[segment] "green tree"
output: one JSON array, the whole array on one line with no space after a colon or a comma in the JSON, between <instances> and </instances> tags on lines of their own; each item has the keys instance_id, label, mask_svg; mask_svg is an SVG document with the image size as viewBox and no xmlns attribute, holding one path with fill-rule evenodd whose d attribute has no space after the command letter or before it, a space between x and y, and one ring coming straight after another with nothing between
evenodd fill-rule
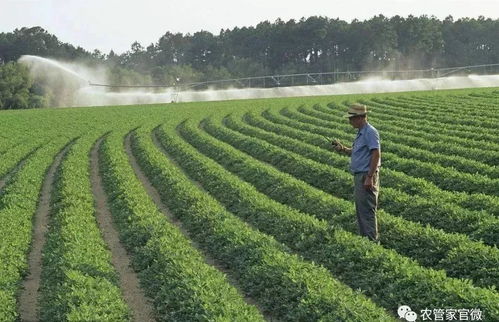
<instances>
[{"instance_id":1,"label":"green tree","mask_svg":"<svg viewBox=\"0 0 499 322\"><path fill-rule=\"evenodd\" d=\"M66 60L71 59L86 59L93 60L91 54L80 47L76 48L72 45L60 42L57 37L49 33L40 26L35 27L16 29L11 33L0 33L0 61L7 62L12 61L16 61L23 55L35 55L45 57L61 58Z\"/></svg>"},{"instance_id":2,"label":"green tree","mask_svg":"<svg viewBox=\"0 0 499 322\"><path fill-rule=\"evenodd\" d=\"M10 62L0 66L0 109L21 109L43 107L46 102L44 98L36 93L31 80L27 67L14 62Z\"/></svg>"},{"instance_id":3,"label":"green tree","mask_svg":"<svg viewBox=\"0 0 499 322\"><path fill-rule=\"evenodd\" d=\"M221 47L218 38L208 31L195 32L192 36L187 35L188 45L185 53L186 61L189 63L195 68L202 71L210 66L220 67L223 60Z\"/></svg>"},{"instance_id":4,"label":"green tree","mask_svg":"<svg viewBox=\"0 0 499 322\"><path fill-rule=\"evenodd\" d=\"M399 16L395 16L390 19L397 34L398 44L397 48L400 53L398 61L402 68L426 68L438 66L439 61L444 49L444 41L442 33L442 22L433 16L429 17L425 15L418 17L410 15L405 19Z\"/></svg>"},{"instance_id":5,"label":"green tree","mask_svg":"<svg viewBox=\"0 0 499 322\"><path fill-rule=\"evenodd\" d=\"M454 21L451 15L443 21L443 23L444 53L443 61L449 66L453 66L477 64L486 64L497 63L499 60L499 40L497 36L499 33L499 20L486 19L482 16L477 19L464 18Z\"/></svg>"},{"instance_id":6,"label":"green tree","mask_svg":"<svg viewBox=\"0 0 499 322\"><path fill-rule=\"evenodd\" d=\"M281 74L365 70L392 68L401 70L497 63L499 59L499 20L481 17L477 19L463 18L456 21L450 16L442 21L432 16L394 16L390 18L379 15L363 21L355 20L350 22L318 16L285 21L278 19L273 22L263 21L254 26L224 29L217 35L204 31L187 34L167 32L155 43L144 48L138 41L133 43L129 51L119 55L112 51L105 55L97 49L91 52L60 41L41 27L20 28L8 33L0 33L0 65L17 60L22 55L37 55L45 57L82 62L92 67L105 63L110 69L109 79L111 84L147 85L151 84L172 86L210 80ZM3 94L9 100L8 106L42 106L41 94L45 95L45 103L56 104L54 96L43 82L36 80L36 84L28 86L30 95ZM2 80L4 93L11 93L26 75L19 71Z\"/></svg>"},{"instance_id":7,"label":"green tree","mask_svg":"<svg viewBox=\"0 0 499 322\"><path fill-rule=\"evenodd\" d=\"M154 57L154 63L159 66L178 64L184 63L185 60L186 48L188 41L183 35L182 33L174 33L168 32L161 36L156 45L156 53Z\"/></svg>"},{"instance_id":8,"label":"green tree","mask_svg":"<svg viewBox=\"0 0 499 322\"><path fill-rule=\"evenodd\" d=\"M256 61L250 58L243 58L235 57L227 63L227 68L231 75L237 78L242 78L252 76L265 76L269 74L269 72L262 63Z\"/></svg>"}]
</instances>

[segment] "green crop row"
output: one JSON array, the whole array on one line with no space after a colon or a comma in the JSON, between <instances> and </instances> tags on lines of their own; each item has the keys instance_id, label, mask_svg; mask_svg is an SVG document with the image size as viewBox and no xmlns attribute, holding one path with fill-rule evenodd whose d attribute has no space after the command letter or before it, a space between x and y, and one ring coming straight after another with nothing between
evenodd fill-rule
<instances>
[{"instance_id":1,"label":"green crop row","mask_svg":"<svg viewBox=\"0 0 499 322\"><path fill-rule=\"evenodd\" d=\"M238 173L233 174L211 159L202 155L190 145L179 139L172 129L161 128L158 132L159 139L164 148L191 177L201 183L203 187L220 201L228 210L244 219L263 232L269 234L306 258L323 265L331 271L333 275L351 287L360 289L377 303L394 312L401 303L410 303L415 307L423 308L430 304L436 307L452 306L457 307L473 307L478 306L484 309L490 317L499 315L496 304L499 300L499 294L490 291L473 287L468 283L460 280L447 278L444 272L423 268L413 261L371 242L366 239L340 229L331 228L327 222L310 216L276 202L259 192L251 185L237 178ZM191 122L184 122L177 127L181 135L195 142L199 135ZM245 177L253 175L252 169L246 169ZM197 146L205 143L198 140Z\"/></svg>"},{"instance_id":2,"label":"green crop row","mask_svg":"<svg viewBox=\"0 0 499 322\"><path fill-rule=\"evenodd\" d=\"M270 237L256 231L226 210L208 194L200 190L171 162L154 146L148 131L138 131L132 142L133 150L140 164L168 207L181 221L192 237L215 258L228 267L237 277L242 289L266 310L273 313L278 319L299 321L305 320L386 321L395 320L386 311L376 305L363 295L352 290L332 277L326 269L304 261L295 255L289 254L287 248Z\"/></svg>"},{"instance_id":3,"label":"green crop row","mask_svg":"<svg viewBox=\"0 0 499 322\"><path fill-rule=\"evenodd\" d=\"M442 99L436 100L432 103L428 101L417 104L413 102L405 100L397 100L387 97L382 98L373 98L374 102L387 105L396 110L400 110L409 113L409 117L420 115L432 121L438 122L453 116L457 114L456 107L454 104L452 109L446 103L446 99ZM456 124L464 126L479 128L490 128L490 119L485 115L481 114L479 110L475 110L471 112L465 113L461 112L461 106L459 106L459 114L462 113L462 118L456 118Z\"/></svg>"},{"instance_id":4,"label":"green crop row","mask_svg":"<svg viewBox=\"0 0 499 322\"><path fill-rule=\"evenodd\" d=\"M324 147L324 144L327 143L327 148L330 148L328 142L324 140L324 135L329 136L336 135L338 138L348 140L348 139L343 132L332 129L321 128L310 124L297 122L291 119L276 115L270 111L265 111L262 115L262 117L274 124L279 126L278 133L282 133L286 132L286 135L299 139L303 138L304 139L312 135L320 135L322 142L318 146ZM499 202L495 197L483 194L469 194L461 192L445 192L446 198L443 200L448 200L470 210L484 210L496 216L499 214ZM425 180L416 186L418 190L409 190L408 192L413 193L417 192L420 193L426 190L422 186L426 181L427 185L429 183ZM299 130L300 136L296 137L294 132ZM317 136L315 138L311 143L316 145L317 140ZM402 182L398 181L396 186L400 188L399 186ZM415 178L412 181L419 179Z\"/></svg>"},{"instance_id":5,"label":"green crop row","mask_svg":"<svg viewBox=\"0 0 499 322\"><path fill-rule=\"evenodd\" d=\"M495 116L495 113L489 109L479 109L476 107L490 107L490 104L484 104L488 100L479 99L468 96L462 96L458 98L453 98L450 96L440 99L410 97L386 97L382 99L375 99L376 102L388 104L394 103L395 104L400 104L404 107L410 108L417 111L426 113L443 112L449 115L457 115L458 112L460 116L468 118L469 117L479 119L486 119Z\"/></svg>"},{"instance_id":6,"label":"green crop row","mask_svg":"<svg viewBox=\"0 0 499 322\"><path fill-rule=\"evenodd\" d=\"M19 139L15 141L11 140L12 141L5 140L0 148L0 157L4 158L6 154L13 153L27 143L25 139ZM3 167L4 169L9 167L3 166ZM4 172L0 169L0 173Z\"/></svg>"},{"instance_id":7,"label":"green crop row","mask_svg":"<svg viewBox=\"0 0 499 322\"><path fill-rule=\"evenodd\" d=\"M14 321L18 317L16 292L17 293L23 278L26 274L28 268L27 257L30 247L32 235L32 220L37 208L40 192L46 172L58 151L66 144L68 139L61 138L53 141L36 150L26 159L23 167L15 173L10 183L3 190L1 198L0 221L0 234L1 238L0 249L0 321Z\"/></svg>"},{"instance_id":8,"label":"green crop row","mask_svg":"<svg viewBox=\"0 0 499 322\"><path fill-rule=\"evenodd\" d=\"M492 150L497 149L499 142L497 138L490 129L468 126L461 126L455 123L456 116L449 116L438 121L431 121L426 119L423 112L418 118L412 117L408 117L403 111L394 111L392 106L378 103L371 100L360 99L359 101L368 105L371 112L370 114L379 121L396 130L402 129L409 135L418 136L423 138L434 137L430 142L441 142L468 149L481 149ZM342 104L344 105L332 104L327 105L330 109L333 108L335 112L342 107L346 110L347 101Z\"/></svg>"},{"instance_id":9,"label":"green crop row","mask_svg":"<svg viewBox=\"0 0 499 322\"><path fill-rule=\"evenodd\" d=\"M484 92L479 91L475 91L471 92L466 95L467 96L471 99L475 99L479 98L480 99L485 98L488 100L492 100L496 102L499 100L499 93L496 89L491 91L482 91ZM464 95L456 96L458 95L448 95L453 98L458 98Z\"/></svg>"},{"instance_id":10,"label":"green crop row","mask_svg":"<svg viewBox=\"0 0 499 322\"><path fill-rule=\"evenodd\" d=\"M4 187L10 184L18 171L20 171L25 162L38 150L42 147L42 145L35 147L24 156L20 155L15 156L15 157L10 159L6 158L6 163L2 164L4 169L0 169L0 171L4 172L0 179L0 197L3 193ZM0 200L0 210L3 206L1 199Z\"/></svg>"},{"instance_id":11,"label":"green crop row","mask_svg":"<svg viewBox=\"0 0 499 322\"><path fill-rule=\"evenodd\" d=\"M499 179L493 179L477 174L463 173L451 168L443 167L437 164L432 164L417 160L400 158L396 154L386 153L382 162L385 166L387 164L393 169L405 172L413 176L424 178L441 188L451 191L460 191L470 193L485 193L494 196L499 196ZM321 128L328 128L341 127L321 119L317 116L308 116L301 114L305 112L301 108L299 112L294 112L288 109L283 109L282 114L299 122L303 122L315 125ZM394 134L386 131L381 133L386 140L390 140L394 137L400 137L400 134Z\"/></svg>"},{"instance_id":12,"label":"green crop row","mask_svg":"<svg viewBox=\"0 0 499 322\"><path fill-rule=\"evenodd\" d=\"M313 187L317 183L323 186L329 186L328 191L341 188L334 176L329 178L310 168L296 158L291 160L279 153L269 153L270 144L263 143L234 131L214 124L212 120L205 120L203 127L208 133L220 140L228 143L241 151L229 147L211 138L204 136L203 144L196 145L197 149L215 159L233 172L241 174L246 172L237 169L244 168L252 169L252 175L243 179L258 187L259 191L280 202L323 219L331 220L333 224L338 224L350 231L356 231L354 211L352 203L336 198L331 195ZM451 234L399 218L380 210L379 215L381 230L381 243L387 247L392 248L401 254L414 258L423 265L446 270L450 276L471 279L479 286L499 285L499 250L470 240L465 235ZM299 175L304 181L309 182L312 186L267 166L253 164L242 151L263 161L268 162L286 172ZM232 153L238 157L231 157Z\"/></svg>"},{"instance_id":13,"label":"green crop row","mask_svg":"<svg viewBox=\"0 0 499 322\"><path fill-rule=\"evenodd\" d=\"M57 171L55 184L53 189L52 212L49 222L49 230L46 236L46 243L43 251L41 284L40 291L40 321L124 321L129 320L129 309L122 297L121 291L118 285L118 277L111 263L111 255L102 237L94 215L94 202L90 180L89 152L97 137L91 134L80 139L70 148Z\"/></svg>"},{"instance_id":14,"label":"green crop row","mask_svg":"<svg viewBox=\"0 0 499 322\"><path fill-rule=\"evenodd\" d=\"M443 121L432 127L419 129L417 125L420 121L424 124L424 118L415 120L411 118L404 119L403 115L390 116L386 116L386 111L390 107L383 106L379 107L378 104L371 104L369 113L371 117L376 119L375 123L377 128L385 130L389 133L395 133L401 137L392 135L391 140L398 143L409 144L418 148L449 155L457 155L494 166L495 165L492 161L496 159L491 151L497 149L497 144L492 142L467 139L462 136L456 135L449 135L443 132L444 128L439 128L439 124L447 124ZM338 120L337 125L346 127L345 119L341 117L350 102L344 102L342 106L334 103L329 103L326 109L321 109L332 118ZM416 124L414 129L410 129L411 122ZM366 103L367 101L359 98L359 102ZM452 124L452 119L445 122ZM479 132L476 128L472 132Z\"/></svg>"},{"instance_id":15,"label":"green crop row","mask_svg":"<svg viewBox=\"0 0 499 322\"><path fill-rule=\"evenodd\" d=\"M346 141L350 139L350 137L338 131L333 130L322 130L306 124L301 124L295 121L281 117L268 110L258 116L253 113L247 113L243 120L248 124L283 136L289 137L322 149L324 157L330 163L337 164L337 167L348 169L349 165L349 158L337 153L331 153L332 149L330 142L324 140L324 136L335 136ZM499 201L495 197L483 194L469 194L462 192L453 192L442 190L433 184L424 179L412 177L398 171L387 169L383 166L385 180L391 176L386 177L387 172L397 180L392 180L388 182L393 188L397 188L410 194L416 194L430 198L436 193L441 201L453 203L467 209L480 211L484 210L494 215L499 216ZM322 158L317 160L323 162Z\"/></svg>"},{"instance_id":16,"label":"green crop row","mask_svg":"<svg viewBox=\"0 0 499 322\"><path fill-rule=\"evenodd\" d=\"M461 95L457 96L453 95L438 96L422 95L421 96L415 95L402 95L400 96L384 97L383 100L389 102L404 103L402 104L411 103L419 111L429 110L430 112L435 110L438 111L452 111L457 112L456 107L453 102L457 99L461 101L459 108L459 112L470 113L471 116L478 112L476 108L476 104L480 104L485 101L481 98L465 95ZM488 116L485 110L485 113L480 115Z\"/></svg>"},{"instance_id":17,"label":"green crop row","mask_svg":"<svg viewBox=\"0 0 499 322\"><path fill-rule=\"evenodd\" d=\"M499 101L499 97L492 92L487 93L485 92L481 93L479 92L471 93L471 92L466 95L459 95L461 96L454 95L449 95L449 103L454 103L460 99L466 102L471 102L467 106L476 111L480 112L484 112L484 115L492 117L497 117L493 110Z\"/></svg>"},{"instance_id":18,"label":"green crop row","mask_svg":"<svg viewBox=\"0 0 499 322\"><path fill-rule=\"evenodd\" d=\"M14 149L10 150L5 154L1 156L0 169L0 178L3 178L24 160L25 160L44 144L35 140L34 142L20 145Z\"/></svg>"},{"instance_id":19,"label":"green crop row","mask_svg":"<svg viewBox=\"0 0 499 322\"><path fill-rule=\"evenodd\" d=\"M392 152L399 156L413 160L417 160L454 168L458 171L473 174L480 174L495 179L499 178L499 168L465 158L461 156L440 154L438 151L430 151L403 144L383 140L383 151ZM319 116L327 119L331 117L332 121L331 113L328 109L319 105L315 105L311 108L320 113ZM345 119L337 117L337 122L345 122ZM347 129L345 124L341 124L342 129ZM410 124L406 124L406 128L410 128ZM473 146L479 146L480 142ZM321 113L327 113L325 115Z\"/></svg>"},{"instance_id":20,"label":"green crop row","mask_svg":"<svg viewBox=\"0 0 499 322\"><path fill-rule=\"evenodd\" d=\"M17 149L22 148L22 146L36 143L35 141L48 132L43 129L34 129L29 127L25 122L19 123L20 118L24 121L24 118L20 117L16 117L4 110L2 113L2 132L0 135L0 157L4 157L5 154L13 152Z\"/></svg>"},{"instance_id":21,"label":"green crop row","mask_svg":"<svg viewBox=\"0 0 499 322\"><path fill-rule=\"evenodd\" d=\"M457 126L453 126L452 120L437 122L431 122L424 119L424 115L417 119L409 118L405 117L403 113L399 114L389 113L391 107L387 106L381 106L376 103L373 104L369 101L361 99L359 101L369 105L369 114L376 119L376 124L381 124L397 133L400 131L406 132L406 137L421 137L426 139L430 139L428 143L437 143L450 144L449 151L446 150L442 151L451 156L456 154L466 158L468 155L464 149L479 150L496 150L498 145L496 136L491 133L486 132L477 128L473 129L457 129ZM319 105L314 105L315 109L337 119L339 124L344 124L345 120L341 118L347 108L348 101L341 104L332 102L323 107ZM429 148L425 145L421 145L419 141L409 141L411 144L415 142L417 147L422 147L430 151L441 153L440 149L435 149L433 144ZM457 147L461 148L455 151Z\"/></svg>"},{"instance_id":22,"label":"green crop row","mask_svg":"<svg viewBox=\"0 0 499 322\"><path fill-rule=\"evenodd\" d=\"M136 176L126 154L123 150L123 136L118 133L110 134L102 144L100 151L101 159L100 168L114 221L120 232L120 238L133 257L134 267L148 296L153 299L157 321L203 321L221 318L230 321L259 321L263 319L257 309L245 303L242 297L221 272L204 262L203 255L192 246L190 242L160 211L145 191L143 186Z\"/></svg>"},{"instance_id":23,"label":"green crop row","mask_svg":"<svg viewBox=\"0 0 499 322\"><path fill-rule=\"evenodd\" d=\"M330 143L323 138L332 134L330 131L320 131L312 132L301 130L306 127L292 127L296 124L288 120L282 120L270 111L265 111L262 117L248 112L243 118L244 123L237 121L241 128L247 135L259 137L273 144L294 152L312 160L345 170L349 169L349 157L335 152ZM426 199L430 202L437 202L432 210L436 216L440 212L442 216L458 216L470 222L464 223L468 225L474 221L481 225L483 220L489 220L495 221L499 215L499 198L483 194L469 194L461 192L453 192L442 190L433 184L423 179L411 177L403 172L393 170L383 166L383 186L400 190L412 196L418 196ZM464 232L475 232L476 226L456 228ZM385 196L389 202L389 196Z\"/></svg>"},{"instance_id":24,"label":"green crop row","mask_svg":"<svg viewBox=\"0 0 499 322\"><path fill-rule=\"evenodd\" d=\"M380 196L380 203L385 210L393 214L399 214L412 221L420 221L449 232L457 232L466 234L477 240L483 239L487 244L494 245L499 244L499 218L486 213L466 210L449 203L445 203L437 197L440 190L426 186L426 195L418 195L417 187L411 187L411 181L407 180L405 175L388 169L382 171L382 178L387 178L388 183L383 185L383 192ZM265 132L261 129L250 127L234 117L227 117L225 121L226 126L254 139L258 138L272 144L274 148L269 148L268 153L274 156L279 155L281 161L290 163L292 159L303 164L306 170L310 170L309 176L319 175L327 180L335 180L337 186L333 187L325 185L321 187L314 183L316 187L335 194L345 199L352 199L351 176L341 169L347 169L346 158L310 145L272 133ZM307 176L298 170L290 170L293 174L300 173L300 179L307 181ZM403 183L404 178L407 193L397 190ZM432 189L435 195L432 197Z\"/></svg>"},{"instance_id":25,"label":"green crop row","mask_svg":"<svg viewBox=\"0 0 499 322\"><path fill-rule=\"evenodd\" d=\"M480 163L476 158L481 157L488 158L483 162L493 166L495 161L499 161L499 157L491 151L475 148L464 148L456 144L444 140L445 144L431 143L438 139L435 134L431 140L429 134L414 134L410 135L409 130L401 128L395 129L380 122L376 121L375 126L383 136L382 137L385 141L398 143L404 145L416 146L422 149L432 152L441 152L440 146L450 147L466 152L467 156L461 155ZM336 128L337 130L352 131L352 127L348 124L345 118L336 117L328 114L304 108L299 108L296 112L289 109L284 109L281 114L294 119L298 121L318 126L324 128ZM464 178L461 181L466 182L473 176L472 174L459 172L451 168L445 168L436 164L427 164L427 166L423 162L415 160L407 160L412 162L418 167L424 167L428 172L431 171L431 165L443 171L447 172L446 175L452 175L450 183L445 182L441 184L448 184L455 189L459 189L461 187L452 186L451 183L460 183L460 178ZM497 179L493 179L475 174L477 181L482 181L487 185L492 194L498 194L493 188L497 185ZM475 153L479 155L470 158L471 153ZM476 188L472 183L470 188ZM470 193L477 192L471 189ZM432 178L429 174L427 177Z\"/></svg>"},{"instance_id":26,"label":"green crop row","mask_svg":"<svg viewBox=\"0 0 499 322\"><path fill-rule=\"evenodd\" d=\"M420 112L424 115L430 115L438 120L439 118L444 119L455 116L458 124L474 127L478 129L488 130L495 129L492 119L495 116L490 108L493 104L487 103L487 100L481 99L464 100L461 98L461 104L460 102L449 97L438 99L433 102L427 100L415 105L415 101L397 100L393 100L387 97L383 98L376 98L379 102L388 104L407 109L411 109L412 104L412 111ZM459 113L460 117L456 117L458 113Z\"/></svg>"},{"instance_id":27,"label":"green crop row","mask_svg":"<svg viewBox=\"0 0 499 322\"><path fill-rule=\"evenodd\" d=\"M382 105L392 111L396 111L401 113L410 118L417 119L421 118L438 123L444 122L452 118L455 125L463 129L475 129L480 128L486 130L495 128L493 122L489 119L480 119L464 117L462 118L455 117L456 110L454 110L454 114L442 108L438 110L429 111L425 109L417 109L418 106L410 102L389 102L387 103L385 98L373 98L370 102ZM438 100L434 104L439 105Z\"/></svg>"},{"instance_id":28,"label":"green crop row","mask_svg":"<svg viewBox=\"0 0 499 322\"><path fill-rule=\"evenodd\" d=\"M478 173L466 173L459 171L453 167L446 167L434 162L420 161L421 154L415 153L406 158L398 156L400 148L390 146L392 137L401 137L405 132L399 131L396 135L392 132L383 131L382 135L388 139L384 147L388 146L390 153L385 153L384 164L396 170L402 171L412 176L424 178L432 182L441 188L452 191L461 191L469 193L484 193L499 196L499 179L490 178ZM298 111L307 115L323 120L330 115L299 107ZM342 127L345 129L351 130L351 128L346 128L346 124L338 125L336 121L331 127ZM476 160L472 162L481 165ZM326 125L322 120L321 126ZM345 119L339 121L346 123ZM496 170L493 166L488 168ZM422 151L428 153L425 149Z\"/></svg>"}]
</instances>

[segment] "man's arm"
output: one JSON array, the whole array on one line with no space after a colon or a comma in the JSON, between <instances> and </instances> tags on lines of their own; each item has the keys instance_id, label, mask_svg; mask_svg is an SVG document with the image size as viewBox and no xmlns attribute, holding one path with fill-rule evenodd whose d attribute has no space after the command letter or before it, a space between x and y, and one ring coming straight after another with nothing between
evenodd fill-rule
<instances>
[{"instance_id":1,"label":"man's arm","mask_svg":"<svg viewBox=\"0 0 499 322\"><path fill-rule=\"evenodd\" d=\"M368 172L368 177L372 177L377 169L378 167L379 162L380 158L380 150L378 149L371 149L372 153L370 163L370 168Z\"/></svg>"},{"instance_id":2,"label":"man's arm","mask_svg":"<svg viewBox=\"0 0 499 322\"><path fill-rule=\"evenodd\" d=\"M373 177L378 167L378 165L380 158L381 153L379 149L371 149L372 153L370 163L370 167L364 183L364 187L368 190L372 190L374 186L374 179Z\"/></svg>"},{"instance_id":3,"label":"man's arm","mask_svg":"<svg viewBox=\"0 0 499 322\"><path fill-rule=\"evenodd\" d=\"M349 156L351 156L352 152L352 149L345 146L338 140L334 140L333 143L332 143L336 151L344 153Z\"/></svg>"},{"instance_id":4,"label":"man's arm","mask_svg":"<svg viewBox=\"0 0 499 322\"><path fill-rule=\"evenodd\" d=\"M348 147L343 146L343 150L342 148L343 153L344 153L349 156L351 156L352 152L352 149L350 148L346 148Z\"/></svg>"}]
</instances>

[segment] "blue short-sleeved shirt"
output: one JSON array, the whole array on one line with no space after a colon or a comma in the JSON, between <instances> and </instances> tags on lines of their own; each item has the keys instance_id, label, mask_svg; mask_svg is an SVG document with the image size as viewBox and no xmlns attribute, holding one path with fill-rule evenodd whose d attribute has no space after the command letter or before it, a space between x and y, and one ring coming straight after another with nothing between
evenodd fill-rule
<instances>
[{"instance_id":1,"label":"blue short-sleeved shirt","mask_svg":"<svg viewBox=\"0 0 499 322\"><path fill-rule=\"evenodd\" d=\"M352 173L364 172L368 172L370 167L371 154L372 154L371 150L376 149L380 149L380 139L378 131L374 127L367 122L363 127L359 129L355 140L354 141L352 148L351 160L350 169ZM380 159L378 167L382 164Z\"/></svg>"}]
</instances>

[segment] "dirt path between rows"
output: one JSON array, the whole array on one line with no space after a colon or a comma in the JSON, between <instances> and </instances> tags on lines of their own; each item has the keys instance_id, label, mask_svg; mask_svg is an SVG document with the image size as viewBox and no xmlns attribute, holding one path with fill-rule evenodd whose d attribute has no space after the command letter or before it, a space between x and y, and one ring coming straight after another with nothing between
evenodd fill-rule
<instances>
[{"instance_id":1,"label":"dirt path between rows","mask_svg":"<svg viewBox=\"0 0 499 322\"><path fill-rule=\"evenodd\" d=\"M131 165L134 170L136 175L145 188L148 194L153 200L156 205L172 224L174 224L199 252L203 257L205 263L222 272L232 286L237 289L238 293L242 296L244 301L248 304L256 307L267 321L275 321L277 320L266 313L258 303L254 299L247 296L236 279L233 278L227 268L221 263L205 252L199 244L191 238L189 232L183 227L181 222L173 215L161 199L160 195L154 186L150 182L138 164L136 159L131 150L131 136L130 134L125 137L125 148ZM173 164L183 172L183 170L177 162L172 158L168 154L161 145L154 132L154 131L150 134L154 144ZM189 179L194 184L202 190L205 191L201 184L199 182Z\"/></svg>"},{"instance_id":2,"label":"dirt path between rows","mask_svg":"<svg viewBox=\"0 0 499 322\"><path fill-rule=\"evenodd\" d=\"M58 153L45 176L39 198L37 209L34 216L33 225L32 242L30 252L28 256L28 274L23 281L18 305L21 321L38 321L38 293L40 285L40 279L42 268L42 250L45 244L45 236L47 232L49 216L51 209L50 205L55 173L60 164L63 157L71 145L68 145ZM18 168L24 164L25 160L19 162Z\"/></svg>"},{"instance_id":3,"label":"dirt path between rows","mask_svg":"<svg viewBox=\"0 0 499 322\"><path fill-rule=\"evenodd\" d=\"M104 191L101 177L99 171L99 156L98 149L101 143L102 139L96 142L92 149L90 157L91 167L91 175L92 189L94 197L96 210L96 218L104 240L110 249L112 257L111 262L118 273L120 286L125 300L132 312L133 321L141 322L154 321L153 309L149 299L145 295L143 290L140 286L139 280L136 274L131 267L129 256L120 241L118 232L114 226L108 204L106 195Z\"/></svg>"}]
</instances>

